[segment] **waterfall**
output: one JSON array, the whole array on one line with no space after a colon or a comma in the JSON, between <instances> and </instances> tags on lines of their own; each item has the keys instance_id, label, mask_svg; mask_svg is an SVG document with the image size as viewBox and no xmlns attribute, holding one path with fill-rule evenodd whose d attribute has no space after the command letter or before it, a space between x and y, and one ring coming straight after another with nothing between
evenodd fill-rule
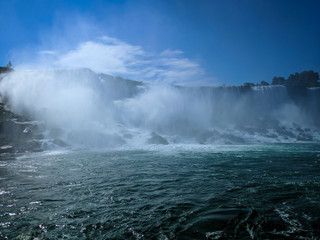
<instances>
[{"instance_id":1,"label":"waterfall","mask_svg":"<svg viewBox=\"0 0 320 240\"><path fill-rule=\"evenodd\" d=\"M177 143L216 144L268 142L319 141L320 92L319 88L308 89L290 88L283 86L261 86L257 87L241 86L219 87L186 87L139 82L103 74L99 74L87 69L74 69L72 70L44 70L14 71L4 76L0 83L0 93L5 102L13 112L28 116L34 120L42 121L45 125L44 136L48 139L58 139L67 143L72 146L103 147L152 143L167 143L172 144Z\"/></svg>"}]
</instances>

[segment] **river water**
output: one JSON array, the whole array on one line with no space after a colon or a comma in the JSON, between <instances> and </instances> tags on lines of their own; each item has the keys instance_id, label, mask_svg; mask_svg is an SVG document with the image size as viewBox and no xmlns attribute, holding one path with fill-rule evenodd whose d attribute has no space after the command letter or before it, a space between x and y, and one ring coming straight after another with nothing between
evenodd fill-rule
<instances>
[{"instance_id":1,"label":"river water","mask_svg":"<svg viewBox=\"0 0 320 240\"><path fill-rule=\"evenodd\" d=\"M118 149L110 151L77 150L57 151L15 156L3 154L0 158L0 239L231 239L320 239L320 144L270 144L268 145L235 145L213 146L187 145L154 146L138 149Z\"/></svg>"}]
</instances>

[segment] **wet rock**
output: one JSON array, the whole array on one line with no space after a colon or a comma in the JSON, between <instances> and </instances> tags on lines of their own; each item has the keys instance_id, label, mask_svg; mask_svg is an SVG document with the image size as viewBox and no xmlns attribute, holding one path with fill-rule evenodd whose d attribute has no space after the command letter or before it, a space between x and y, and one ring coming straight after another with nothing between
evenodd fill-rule
<instances>
[{"instance_id":1,"label":"wet rock","mask_svg":"<svg viewBox=\"0 0 320 240\"><path fill-rule=\"evenodd\" d=\"M41 142L36 140L30 140L22 143L17 144L16 148L17 150L17 152L41 152L43 151Z\"/></svg>"},{"instance_id":2,"label":"wet rock","mask_svg":"<svg viewBox=\"0 0 320 240\"><path fill-rule=\"evenodd\" d=\"M59 139L55 139L51 142L58 146L64 148L69 147L69 145L63 141Z\"/></svg>"},{"instance_id":3,"label":"wet rock","mask_svg":"<svg viewBox=\"0 0 320 240\"><path fill-rule=\"evenodd\" d=\"M13 146L9 145L3 145L5 146L1 146L0 149L0 154L5 153L13 153L14 151L14 150Z\"/></svg>"},{"instance_id":4,"label":"wet rock","mask_svg":"<svg viewBox=\"0 0 320 240\"><path fill-rule=\"evenodd\" d=\"M0 132L3 134L9 135L13 137L26 138L30 138L35 134L37 134L41 131L38 129L38 125L37 122L19 122L15 120L17 119L7 119L1 122L0 123Z\"/></svg>"},{"instance_id":5,"label":"wet rock","mask_svg":"<svg viewBox=\"0 0 320 240\"><path fill-rule=\"evenodd\" d=\"M296 128L296 131L300 132L298 133L303 133L305 131L301 128L300 127Z\"/></svg>"},{"instance_id":6,"label":"wet rock","mask_svg":"<svg viewBox=\"0 0 320 240\"><path fill-rule=\"evenodd\" d=\"M155 133L152 133L151 136L152 137L147 140L147 144L156 144L167 145L169 144L167 140L161 136Z\"/></svg>"},{"instance_id":7,"label":"wet rock","mask_svg":"<svg viewBox=\"0 0 320 240\"><path fill-rule=\"evenodd\" d=\"M42 151L41 146L39 140L43 139L43 135L37 130L37 125L31 122L18 122L14 119L11 119L0 122L0 140L2 144L13 146L14 152L35 152Z\"/></svg>"},{"instance_id":8,"label":"wet rock","mask_svg":"<svg viewBox=\"0 0 320 240\"><path fill-rule=\"evenodd\" d=\"M39 152L43 151L41 147L41 142L34 140L29 141L27 142L28 150L34 152Z\"/></svg>"},{"instance_id":9,"label":"wet rock","mask_svg":"<svg viewBox=\"0 0 320 240\"><path fill-rule=\"evenodd\" d=\"M10 120L6 120L2 122L1 121L0 127L1 133L9 135L14 135L19 136L23 134L23 130L27 127L15 123L14 121Z\"/></svg>"},{"instance_id":10,"label":"wet rock","mask_svg":"<svg viewBox=\"0 0 320 240\"><path fill-rule=\"evenodd\" d=\"M31 127L27 127L22 131L22 135L24 135L26 137L31 137L32 136L32 132L30 128Z\"/></svg>"},{"instance_id":11,"label":"wet rock","mask_svg":"<svg viewBox=\"0 0 320 240\"><path fill-rule=\"evenodd\" d=\"M304 133L297 136L297 141L313 141L313 137L311 135Z\"/></svg>"},{"instance_id":12,"label":"wet rock","mask_svg":"<svg viewBox=\"0 0 320 240\"><path fill-rule=\"evenodd\" d=\"M280 135L284 137L285 139L290 138L295 138L295 136L292 132L288 131L285 127L280 127L276 129L276 132Z\"/></svg>"},{"instance_id":13,"label":"wet rock","mask_svg":"<svg viewBox=\"0 0 320 240\"><path fill-rule=\"evenodd\" d=\"M44 135L42 134L34 134L33 137L33 139L38 140L43 140L44 139Z\"/></svg>"}]
</instances>

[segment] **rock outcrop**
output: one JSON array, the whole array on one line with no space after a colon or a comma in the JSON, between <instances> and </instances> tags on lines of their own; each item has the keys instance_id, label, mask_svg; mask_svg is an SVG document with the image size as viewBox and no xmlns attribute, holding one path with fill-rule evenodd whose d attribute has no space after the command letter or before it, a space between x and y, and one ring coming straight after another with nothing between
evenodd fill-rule
<instances>
[{"instance_id":1,"label":"rock outcrop","mask_svg":"<svg viewBox=\"0 0 320 240\"><path fill-rule=\"evenodd\" d=\"M147 140L147 144L154 144L167 145L169 144L167 140L163 137L159 135L158 134L153 132L151 135L151 137Z\"/></svg>"},{"instance_id":2,"label":"rock outcrop","mask_svg":"<svg viewBox=\"0 0 320 240\"><path fill-rule=\"evenodd\" d=\"M11 61L10 60L6 67L0 67L0 74L12 71L14 69L10 68L12 67Z\"/></svg>"},{"instance_id":3,"label":"rock outcrop","mask_svg":"<svg viewBox=\"0 0 320 240\"><path fill-rule=\"evenodd\" d=\"M0 102L0 153L8 153L31 152L42 151L41 145L41 141L43 138L42 131L43 126L40 122L32 121L23 117L13 113L7 109L6 109L4 104Z\"/></svg>"}]
</instances>

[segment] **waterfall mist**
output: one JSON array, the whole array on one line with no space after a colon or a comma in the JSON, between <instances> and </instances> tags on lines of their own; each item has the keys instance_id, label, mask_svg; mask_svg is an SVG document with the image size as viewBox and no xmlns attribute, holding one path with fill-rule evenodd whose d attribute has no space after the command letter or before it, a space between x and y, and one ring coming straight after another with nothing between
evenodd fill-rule
<instances>
[{"instance_id":1,"label":"waterfall mist","mask_svg":"<svg viewBox=\"0 0 320 240\"><path fill-rule=\"evenodd\" d=\"M0 83L0 93L7 105L15 112L43 122L45 139L61 139L72 146L87 147L114 147L124 145L142 145L148 143L156 144L179 143L214 144L234 143L238 144L260 142L307 141L318 141L320 89L306 89L296 92L283 86L250 87L246 86L230 87L181 87L165 84L155 84L138 82L103 74L98 74L88 69L73 69L71 70L36 70L14 71L4 76Z\"/></svg>"}]
</instances>

